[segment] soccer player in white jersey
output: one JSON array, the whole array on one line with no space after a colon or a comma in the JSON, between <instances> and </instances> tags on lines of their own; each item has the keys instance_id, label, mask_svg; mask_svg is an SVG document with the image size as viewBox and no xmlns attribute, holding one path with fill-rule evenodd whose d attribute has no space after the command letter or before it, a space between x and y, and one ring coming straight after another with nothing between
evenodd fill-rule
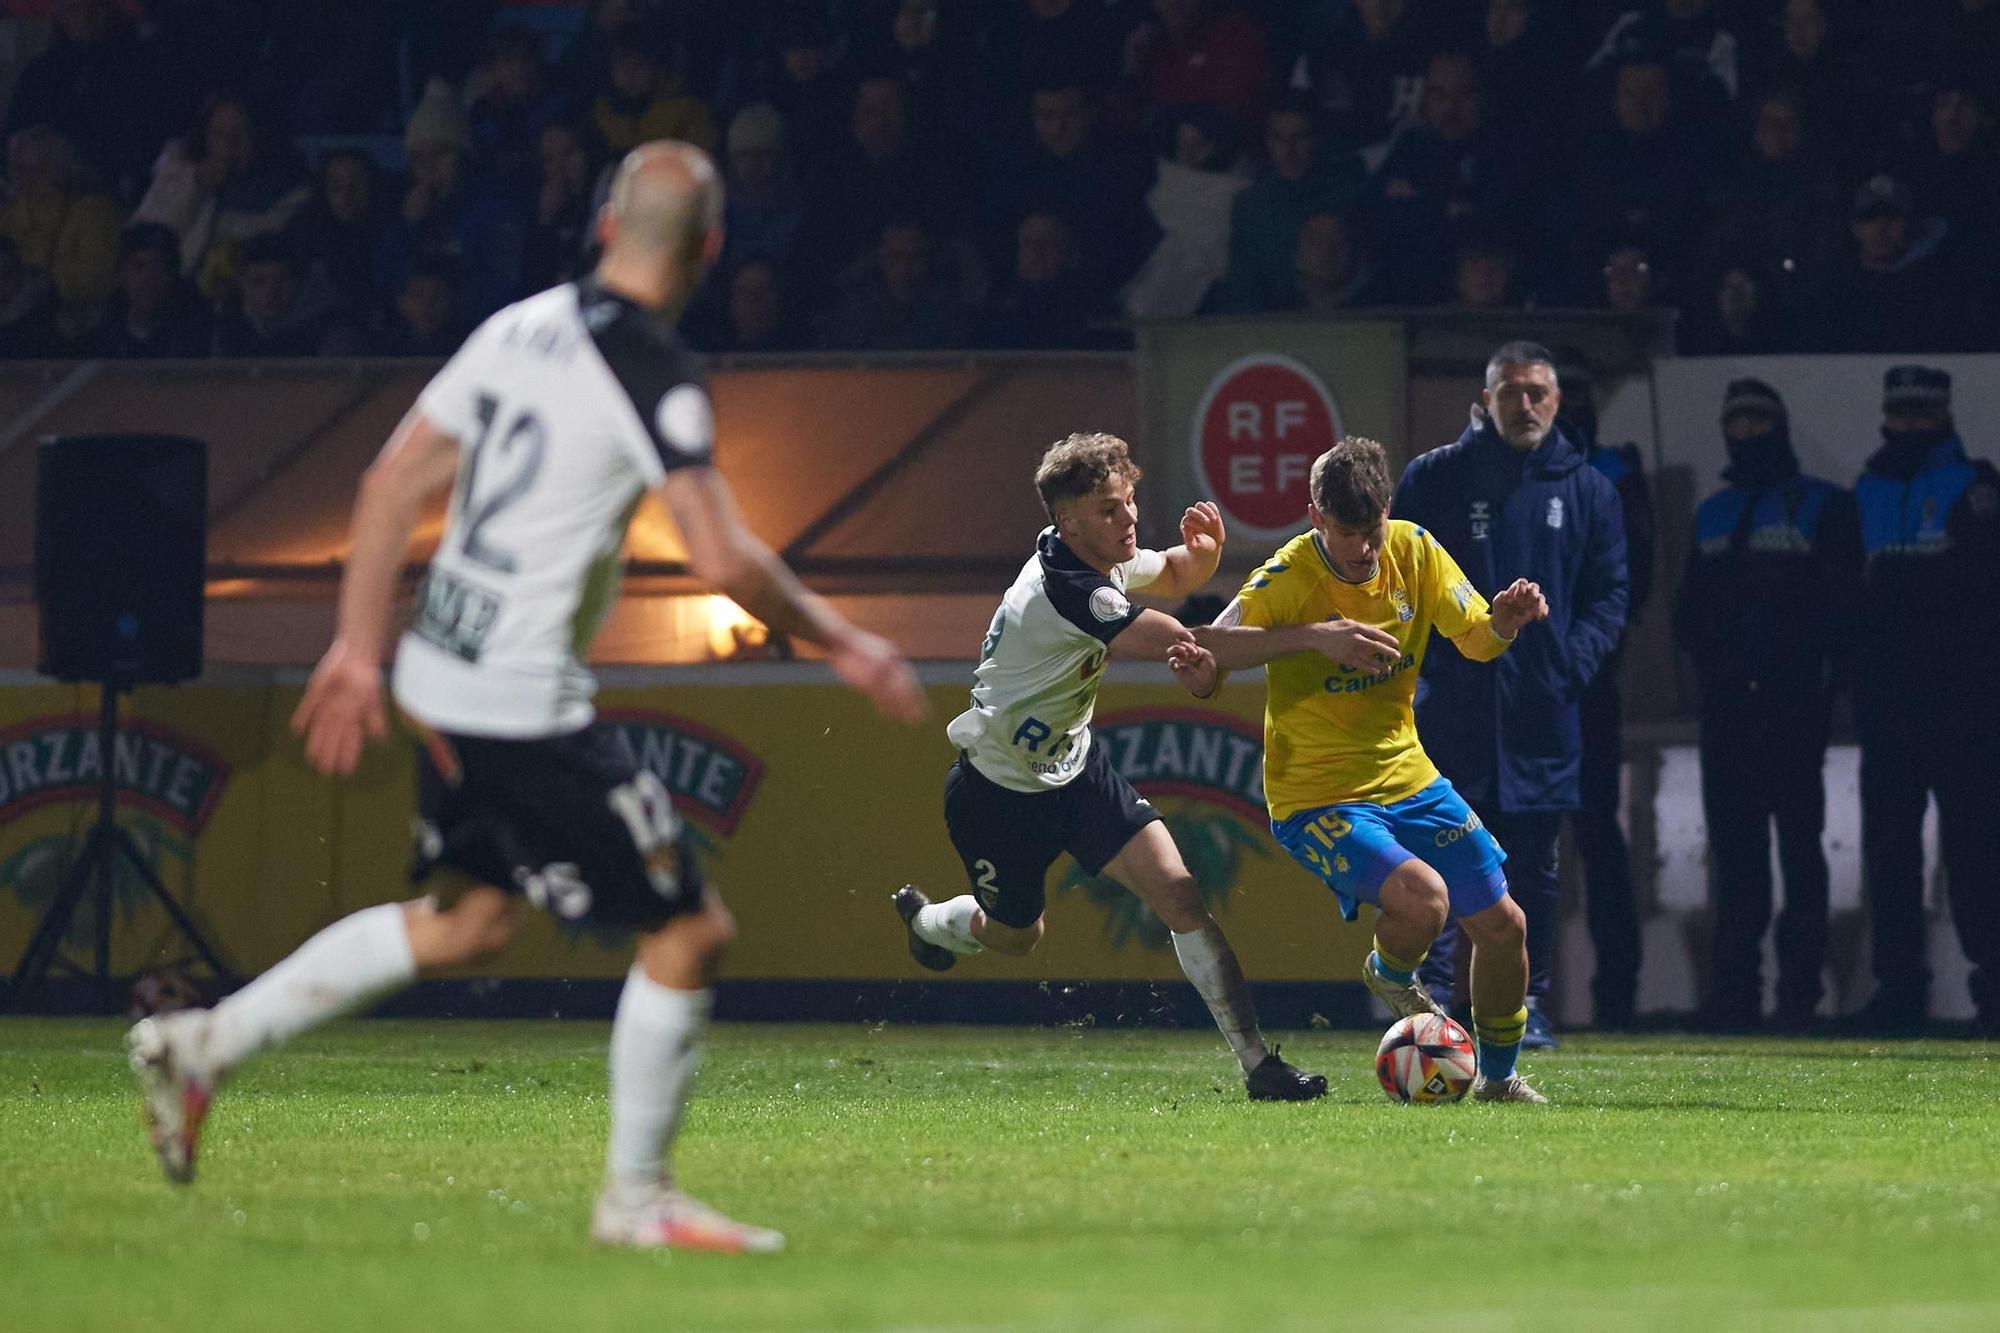
<instances>
[{"instance_id":1,"label":"soccer player in white jersey","mask_svg":"<svg viewBox=\"0 0 2000 1333\"><path fill-rule=\"evenodd\" d=\"M596 225L604 256L592 276L524 300L487 319L425 390L361 482L334 641L314 672L293 720L310 763L331 776L351 774L366 743L387 734L381 666L398 573L426 503L455 482L446 527L395 664L394 699L421 736L418 878L437 896L367 908L325 928L279 964L215 1007L144 1019L128 1037L159 1158L170 1180L191 1179L199 1130L213 1092L247 1057L411 983L419 974L466 964L505 945L529 902L559 916L635 930L637 956L619 1000L610 1043L610 1130L606 1181L593 1213L592 1235L607 1244L761 1253L783 1248L780 1233L737 1223L678 1191L667 1158L697 1064L714 972L734 926L719 898L698 879L665 788L592 720L593 679L580 660L612 601L626 526L644 492L654 490L679 526L695 576L780 632L824 645L835 673L895 720L920 721L924 705L913 672L886 641L856 629L808 591L741 522L728 485L712 465L713 420L702 378L672 324L721 244L722 190L709 158L687 145L659 141L626 156Z\"/></svg>"},{"instance_id":2,"label":"soccer player in white jersey","mask_svg":"<svg viewBox=\"0 0 2000 1333\"><path fill-rule=\"evenodd\" d=\"M1132 890L1169 928L1177 957L1242 1066L1250 1098L1261 1100L1305 1100L1325 1095L1325 1077L1300 1072L1264 1045L1240 965L1157 812L1093 745L1089 725L1108 652L1161 662L1173 645L1193 646L1192 634L1165 612L1133 606L1128 592L1178 599L1202 587L1215 572L1225 534L1220 512L1209 502L1188 509L1181 522L1182 545L1164 552L1139 548L1133 485L1141 478L1124 441L1106 434L1075 434L1048 449L1034 479L1052 524L995 613L982 648L971 705L946 731L961 755L946 777L946 824L973 891L936 905L912 885L892 895L916 962L938 972L953 967L957 956L990 950L1017 955L1029 953L1042 937L1046 869L1066 850L1091 874L1106 874Z\"/></svg>"}]
</instances>

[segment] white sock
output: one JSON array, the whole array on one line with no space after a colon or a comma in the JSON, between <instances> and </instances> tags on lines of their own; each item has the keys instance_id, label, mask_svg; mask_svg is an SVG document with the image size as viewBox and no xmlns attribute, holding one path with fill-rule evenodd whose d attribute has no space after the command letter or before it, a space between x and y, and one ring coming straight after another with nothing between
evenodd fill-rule
<instances>
[{"instance_id":1,"label":"white sock","mask_svg":"<svg viewBox=\"0 0 2000 1333\"><path fill-rule=\"evenodd\" d=\"M414 981L416 974L402 903L388 903L358 911L322 929L287 957L208 1012L197 1060L209 1077L224 1076L250 1056L338 1016L361 1009Z\"/></svg>"},{"instance_id":2,"label":"white sock","mask_svg":"<svg viewBox=\"0 0 2000 1333\"><path fill-rule=\"evenodd\" d=\"M1212 923L1196 931L1171 933L1174 950L1184 972L1206 1003L1218 1027L1245 1071L1248 1075L1268 1054L1260 1035L1254 1009L1240 965L1219 926Z\"/></svg>"},{"instance_id":3,"label":"white sock","mask_svg":"<svg viewBox=\"0 0 2000 1333\"><path fill-rule=\"evenodd\" d=\"M611 1113L606 1181L614 1188L639 1194L668 1176L667 1157L700 1060L702 1035L711 1006L711 992L678 990L651 981L636 962L629 972L615 1013L609 1060Z\"/></svg>"},{"instance_id":4,"label":"white sock","mask_svg":"<svg viewBox=\"0 0 2000 1333\"><path fill-rule=\"evenodd\" d=\"M972 935L972 921L980 910L976 900L968 893L941 903L930 904L919 910L913 920L913 929L920 939L959 954L975 954L983 951L984 946Z\"/></svg>"}]
</instances>

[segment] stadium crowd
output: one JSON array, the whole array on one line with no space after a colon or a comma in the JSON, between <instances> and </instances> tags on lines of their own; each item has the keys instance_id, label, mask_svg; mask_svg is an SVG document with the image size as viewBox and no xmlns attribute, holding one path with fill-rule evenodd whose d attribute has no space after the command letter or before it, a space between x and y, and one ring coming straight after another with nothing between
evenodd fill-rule
<instances>
[{"instance_id":1,"label":"stadium crowd","mask_svg":"<svg viewBox=\"0 0 2000 1333\"><path fill-rule=\"evenodd\" d=\"M0 224L0 356L446 354L470 324L511 298L584 271L608 165L638 141L674 136L715 151L729 178L727 251L685 325L707 351L1117 346L1127 317L1389 306L1681 308L1683 352L1956 351L2000 347L2000 0L977 0L591 0L589 4L366 0L9 0L0 10L0 84L10 83Z\"/></svg>"}]
</instances>

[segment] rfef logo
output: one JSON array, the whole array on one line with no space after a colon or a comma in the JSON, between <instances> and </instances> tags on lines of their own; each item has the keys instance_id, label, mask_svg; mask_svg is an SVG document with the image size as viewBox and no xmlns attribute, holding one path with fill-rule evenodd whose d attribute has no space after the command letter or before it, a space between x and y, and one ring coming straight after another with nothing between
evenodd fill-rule
<instances>
[{"instance_id":1,"label":"rfef logo","mask_svg":"<svg viewBox=\"0 0 2000 1333\"><path fill-rule=\"evenodd\" d=\"M1338 409L1331 394L1315 372L1293 358L1275 354L1257 354L1234 361L1216 374L1201 399L1193 421L1192 444L1196 473L1225 514L1238 525L1265 533L1295 532L1304 528L1311 463L1339 439L1342 431Z\"/></svg>"},{"instance_id":2,"label":"rfef logo","mask_svg":"<svg viewBox=\"0 0 2000 1333\"><path fill-rule=\"evenodd\" d=\"M121 801L151 813L190 837L201 833L222 793L230 775L227 765L198 741L145 719L127 719L116 736L109 762ZM92 799L102 779L105 766L96 715L79 714L36 718L0 733L0 823L9 822L34 809L51 803Z\"/></svg>"},{"instance_id":3,"label":"rfef logo","mask_svg":"<svg viewBox=\"0 0 2000 1333\"><path fill-rule=\"evenodd\" d=\"M677 811L725 836L733 834L761 779L761 763L740 743L697 722L668 713L643 710L600 712L600 721L611 728L636 765L657 775L672 794Z\"/></svg>"}]
</instances>

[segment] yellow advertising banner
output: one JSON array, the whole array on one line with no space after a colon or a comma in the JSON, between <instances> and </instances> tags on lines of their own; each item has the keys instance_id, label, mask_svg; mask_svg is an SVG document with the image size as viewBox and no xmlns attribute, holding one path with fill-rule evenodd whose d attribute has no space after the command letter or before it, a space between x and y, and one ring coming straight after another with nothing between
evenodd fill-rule
<instances>
[{"instance_id":1,"label":"yellow advertising banner","mask_svg":"<svg viewBox=\"0 0 2000 1333\"><path fill-rule=\"evenodd\" d=\"M143 689L130 698L112 755L98 753L95 688L28 686L0 689L0 969L18 957L95 814L95 783L109 762L120 786L120 815L164 883L238 972L263 970L329 921L366 905L408 896L415 744L405 736L373 750L353 778L334 783L310 771L287 725L298 687L254 683ZM756 683L754 668L718 684L680 683L604 690L599 715L671 790L710 875L741 926L726 972L737 979L940 979L915 969L887 897L901 883L916 883L937 898L964 892L964 873L942 825L942 783L952 757L941 723L964 705L963 684L932 686L933 724L916 731L883 723L855 696L796 667L775 669L785 683ZM1096 736L1120 770L1159 807L1252 980L1351 980L1368 943L1365 928L1340 924L1332 896L1287 859L1268 834L1261 793L1261 681L1233 682L1214 705L1197 704L1176 686L1111 679L1101 695ZM941 979L1172 980L1181 976L1163 929L1129 894L1062 859L1049 872L1048 936L1028 959L980 956ZM618 977L630 959L625 943L538 916L511 948L475 971L494 977ZM121 870L113 885L112 971L130 975L180 959L186 952L135 877ZM95 917L87 903L70 935L69 956L86 957Z\"/></svg>"}]
</instances>

